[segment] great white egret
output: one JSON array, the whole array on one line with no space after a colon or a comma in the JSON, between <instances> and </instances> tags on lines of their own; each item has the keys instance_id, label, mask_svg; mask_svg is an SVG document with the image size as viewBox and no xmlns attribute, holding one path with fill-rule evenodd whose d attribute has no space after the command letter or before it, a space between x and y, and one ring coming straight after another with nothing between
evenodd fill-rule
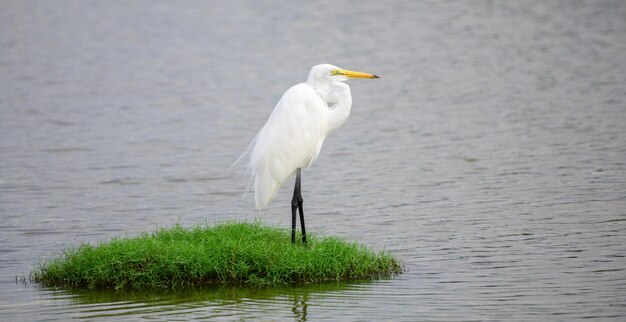
<instances>
[{"instance_id":1,"label":"great white egret","mask_svg":"<svg viewBox=\"0 0 626 322\"><path fill-rule=\"evenodd\" d=\"M348 117L351 109L352 99L349 86L343 82L350 78L374 79L379 77L372 74L347 70L328 64L321 64L312 67L306 82L295 85L287 90L277 104L269 118L249 146L250 158L248 166L254 179L255 201L257 210L262 210L272 201L284 181L295 173L295 186L291 203L292 217L292 227L291 242L295 244L296 210L299 210L303 243L307 243L303 211L303 199L301 193L301 168L310 166L317 158L327 135L344 124Z\"/></svg>"}]
</instances>

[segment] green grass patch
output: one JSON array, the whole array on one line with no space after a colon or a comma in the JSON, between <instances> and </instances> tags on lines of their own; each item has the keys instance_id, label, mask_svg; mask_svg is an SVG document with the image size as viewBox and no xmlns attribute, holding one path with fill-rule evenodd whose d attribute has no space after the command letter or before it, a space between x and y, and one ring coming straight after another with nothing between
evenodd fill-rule
<instances>
[{"instance_id":1,"label":"green grass patch","mask_svg":"<svg viewBox=\"0 0 626 322\"><path fill-rule=\"evenodd\" d=\"M362 245L334 237L320 237L308 234L308 245L290 243L290 230L265 226L259 223L230 222L211 226L197 226L193 228L185 228L179 225L159 229L153 233L145 233L133 238L116 238L98 245L84 244L76 248L65 251L59 258L37 265L31 274L31 278L42 285L92 289L119 289L134 290L164 288L174 289L216 284L278 285L373 279L401 273L400 262L387 253L374 251Z\"/></svg>"}]
</instances>

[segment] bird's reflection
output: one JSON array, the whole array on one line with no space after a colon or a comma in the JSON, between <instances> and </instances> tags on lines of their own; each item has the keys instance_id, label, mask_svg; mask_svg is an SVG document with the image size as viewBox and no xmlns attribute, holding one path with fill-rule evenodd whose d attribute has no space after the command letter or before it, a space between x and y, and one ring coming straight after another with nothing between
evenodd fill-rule
<instances>
[{"instance_id":1,"label":"bird's reflection","mask_svg":"<svg viewBox=\"0 0 626 322\"><path fill-rule=\"evenodd\" d=\"M304 293L293 294L293 304L292 311L294 315L296 321L307 321L307 310L308 292L302 292Z\"/></svg>"}]
</instances>

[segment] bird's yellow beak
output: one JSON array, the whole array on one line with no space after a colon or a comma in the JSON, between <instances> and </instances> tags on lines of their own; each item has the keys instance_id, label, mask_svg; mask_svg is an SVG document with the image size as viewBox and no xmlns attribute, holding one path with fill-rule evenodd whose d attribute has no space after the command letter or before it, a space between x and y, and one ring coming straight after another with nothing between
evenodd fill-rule
<instances>
[{"instance_id":1,"label":"bird's yellow beak","mask_svg":"<svg viewBox=\"0 0 626 322\"><path fill-rule=\"evenodd\" d=\"M362 72L346 70L342 69L337 69L337 74L345 76L349 78L357 78L374 79L379 78L379 77L373 74L366 73Z\"/></svg>"}]
</instances>

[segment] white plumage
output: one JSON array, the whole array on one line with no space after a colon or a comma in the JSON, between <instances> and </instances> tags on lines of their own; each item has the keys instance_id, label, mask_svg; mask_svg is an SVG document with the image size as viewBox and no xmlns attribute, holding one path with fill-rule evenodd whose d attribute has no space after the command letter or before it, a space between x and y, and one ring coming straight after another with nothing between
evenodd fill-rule
<instances>
[{"instance_id":1,"label":"white plumage","mask_svg":"<svg viewBox=\"0 0 626 322\"><path fill-rule=\"evenodd\" d=\"M307 82L295 85L287 90L277 104L269 118L251 144L249 168L254 179L255 201L257 210L264 209L273 199L284 181L295 173L297 169L307 167L314 163L328 134L342 125L348 118L352 104L352 100L349 86L341 82L351 78L379 78L375 75L345 70L329 64L315 65L311 70Z\"/></svg>"}]
</instances>

